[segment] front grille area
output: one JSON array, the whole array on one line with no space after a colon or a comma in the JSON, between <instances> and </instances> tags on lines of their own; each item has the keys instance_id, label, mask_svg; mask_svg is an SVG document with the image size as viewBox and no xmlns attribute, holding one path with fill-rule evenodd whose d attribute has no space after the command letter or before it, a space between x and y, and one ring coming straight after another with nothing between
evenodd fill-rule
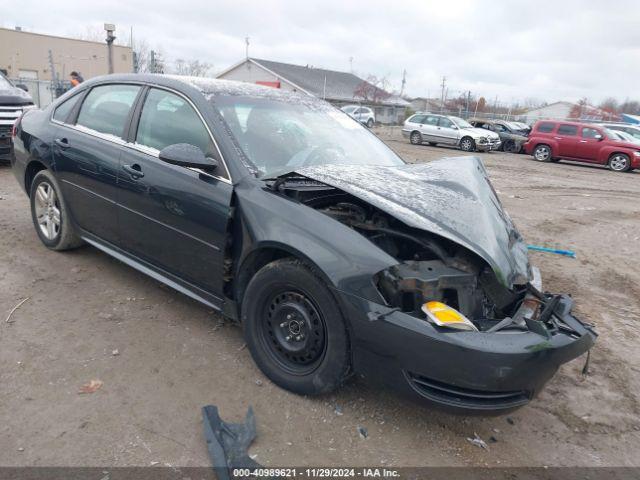
<instances>
[{"instance_id":1,"label":"front grille area","mask_svg":"<svg viewBox=\"0 0 640 480\"><path fill-rule=\"evenodd\" d=\"M23 112L23 106L0 106L0 132L7 128L9 132L10 132L13 125Z\"/></svg>"},{"instance_id":2,"label":"front grille area","mask_svg":"<svg viewBox=\"0 0 640 480\"><path fill-rule=\"evenodd\" d=\"M434 402L450 406L480 410L508 409L521 406L529 402L530 396L524 391L493 392L468 389L450 385L408 372L404 372L407 380L416 392L422 396Z\"/></svg>"}]
</instances>

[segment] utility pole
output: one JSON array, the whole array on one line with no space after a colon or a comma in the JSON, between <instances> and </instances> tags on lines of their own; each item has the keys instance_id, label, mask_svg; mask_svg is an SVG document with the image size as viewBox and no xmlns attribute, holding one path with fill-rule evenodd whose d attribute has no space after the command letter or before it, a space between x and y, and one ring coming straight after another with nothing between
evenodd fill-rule
<instances>
[{"instance_id":1,"label":"utility pole","mask_svg":"<svg viewBox=\"0 0 640 480\"><path fill-rule=\"evenodd\" d=\"M404 69L403 72L402 82L401 86L400 97L402 97L403 96L406 84L406 69Z\"/></svg>"},{"instance_id":2,"label":"utility pole","mask_svg":"<svg viewBox=\"0 0 640 480\"><path fill-rule=\"evenodd\" d=\"M445 111L444 110L445 95L446 81L446 76L443 76L442 78L441 89L441 112Z\"/></svg>"},{"instance_id":3,"label":"utility pole","mask_svg":"<svg viewBox=\"0 0 640 480\"><path fill-rule=\"evenodd\" d=\"M465 105L466 115L467 120L469 117L469 109L471 96L471 92L470 90L467 92Z\"/></svg>"},{"instance_id":4,"label":"utility pole","mask_svg":"<svg viewBox=\"0 0 640 480\"><path fill-rule=\"evenodd\" d=\"M350 69L350 73L354 74L353 73L353 62L354 58L355 57L351 56L349 58Z\"/></svg>"},{"instance_id":5,"label":"utility pole","mask_svg":"<svg viewBox=\"0 0 640 480\"><path fill-rule=\"evenodd\" d=\"M114 34L115 29L115 25L106 23L104 25L104 29L107 33L107 37L106 40L108 53L107 58L108 56L108 73L110 74L114 73L113 58L113 43L116 38Z\"/></svg>"},{"instance_id":6,"label":"utility pole","mask_svg":"<svg viewBox=\"0 0 640 480\"><path fill-rule=\"evenodd\" d=\"M151 50L150 55L150 68L149 66L150 73L156 73L156 66L155 51Z\"/></svg>"},{"instance_id":7,"label":"utility pole","mask_svg":"<svg viewBox=\"0 0 640 480\"><path fill-rule=\"evenodd\" d=\"M247 61L249 58L249 53L250 37L246 36L245 39L245 54Z\"/></svg>"}]
</instances>

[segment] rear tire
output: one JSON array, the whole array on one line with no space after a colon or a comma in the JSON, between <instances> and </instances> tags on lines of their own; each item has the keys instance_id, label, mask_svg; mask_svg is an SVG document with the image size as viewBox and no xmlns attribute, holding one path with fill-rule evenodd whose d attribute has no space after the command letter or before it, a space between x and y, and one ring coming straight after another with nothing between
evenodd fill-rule
<instances>
[{"instance_id":1,"label":"rear tire","mask_svg":"<svg viewBox=\"0 0 640 480\"><path fill-rule=\"evenodd\" d=\"M346 377L349 370L349 341L343 317L334 297L322 279L310 268L296 259L287 258L271 262L256 273L244 293L241 310L245 341L254 360L263 373L276 384L285 389L303 395L314 395L329 392L338 387Z\"/></svg>"},{"instance_id":2,"label":"rear tire","mask_svg":"<svg viewBox=\"0 0 640 480\"><path fill-rule=\"evenodd\" d=\"M463 137L460 142L460 149L463 151L467 152L471 152L475 151L476 147L475 141L470 137Z\"/></svg>"},{"instance_id":3,"label":"rear tire","mask_svg":"<svg viewBox=\"0 0 640 480\"><path fill-rule=\"evenodd\" d=\"M68 250L81 246L83 242L76 233L71 221L68 209L57 181L49 170L41 170L35 176L30 188L30 196L32 220L37 234L42 242L47 248L58 251Z\"/></svg>"},{"instance_id":4,"label":"rear tire","mask_svg":"<svg viewBox=\"0 0 640 480\"><path fill-rule=\"evenodd\" d=\"M374 126L374 122L372 118L369 118L366 124L366 125L368 128L372 128Z\"/></svg>"},{"instance_id":5,"label":"rear tire","mask_svg":"<svg viewBox=\"0 0 640 480\"><path fill-rule=\"evenodd\" d=\"M609 159L608 163L608 167L613 171L620 172L628 172L631 168L631 164L629 156L621 153L617 153L612 155Z\"/></svg>"},{"instance_id":6,"label":"rear tire","mask_svg":"<svg viewBox=\"0 0 640 480\"><path fill-rule=\"evenodd\" d=\"M551 148L547 145L541 144L543 145L537 145L534 150L533 155L534 159L540 162L547 162L552 161L552 153Z\"/></svg>"},{"instance_id":7,"label":"rear tire","mask_svg":"<svg viewBox=\"0 0 640 480\"><path fill-rule=\"evenodd\" d=\"M414 145L421 145L423 141L422 139L422 135L417 131L413 131L410 135L410 143Z\"/></svg>"}]
</instances>

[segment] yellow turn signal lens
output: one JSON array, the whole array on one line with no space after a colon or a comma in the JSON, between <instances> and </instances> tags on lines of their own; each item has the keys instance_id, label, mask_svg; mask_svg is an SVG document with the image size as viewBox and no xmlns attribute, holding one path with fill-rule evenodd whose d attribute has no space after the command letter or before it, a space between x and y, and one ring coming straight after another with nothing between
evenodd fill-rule
<instances>
[{"instance_id":1,"label":"yellow turn signal lens","mask_svg":"<svg viewBox=\"0 0 640 480\"><path fill-rule=\"evenodd\" d=\"M431 301L422 305L422 310L428 317L431 321L437 325L465 331L478 331L474 324L458 311L441 302L435 301Z\"/></svg>"}]
</instances>

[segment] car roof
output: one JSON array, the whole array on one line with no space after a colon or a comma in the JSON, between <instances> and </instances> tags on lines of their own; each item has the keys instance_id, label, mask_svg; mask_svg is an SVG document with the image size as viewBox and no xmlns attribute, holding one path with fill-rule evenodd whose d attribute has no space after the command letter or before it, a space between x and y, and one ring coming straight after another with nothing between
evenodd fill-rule
<instances>
[{"instance_id":1,"label":"car roof","mask_svg":"<svg viewBox=\"0 0 640 480\"><path fill-rule=\"evenodd\" d=\"M535 123L537 124L542 123L551 123L567 125L571 125L579 127L602 127L602 125L597 124L593 123L579 122L574 121L556 120L550 119L548 120L539 120Z\"/></svg>"},{"instance_id":2,"label":"car roof","mask_svg":"<svg viewBox=\"0 0 640 480\"><path fill-rule=\"evenodd\" d=\"M196 89L206 96L211 95L246 96L279 99L286 101L298 100L307 103L326 103L320 99L302 93L285 91L280 89L238 81L201 77L160 74L137 74L112 74L95 77L83 83L83 87L89 86L93 84L121 82L138 82L182 90L186 86Z\"/></svg>"}]
</instances>

